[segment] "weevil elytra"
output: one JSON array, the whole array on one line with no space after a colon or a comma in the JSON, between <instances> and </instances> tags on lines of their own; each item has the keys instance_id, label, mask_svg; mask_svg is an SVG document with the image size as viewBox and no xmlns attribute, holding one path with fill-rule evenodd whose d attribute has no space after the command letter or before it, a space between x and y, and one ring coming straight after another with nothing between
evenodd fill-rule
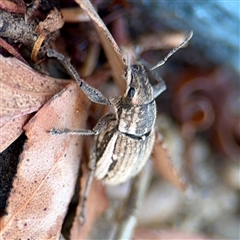
<instances>
[{"instance_id":1,"label":"weevil elytra","mask_svg":"<svg viewBox=\"0 0 240 240\"><path fill-rule=\"evenodd\" d=\"M165 83L160 77L156 85L152 86L149 81L149 77L145 67L141 64L136 64L126 67L124 79L126 80L127 86L126 90L123 96L111 98L104 97L100 91L88 85L85 81L81 79L76 71L70 63L69 59L58 53L54 50L50 49L46 54L50 57L54 57L61 61L67 70L78 83L80 87L91 101L101 104L114 106L115 114L111 113L104 116L100 119L92 130L51 129L50 132L53 135L67 134L72 135L95 135L95 140L93 146L89 167L91 171L85 191L82 198L83 206L91 184L92 179L94 176L99 180L103 180L106 184L113 185L122 183L139 173L144 166L152 151L155 139L155 131L154 127L157 112L155 99L166 89ZM152 70L164 64L169 57L188 42L192 36L192 31L185 41L171 51L166 57L150 70Z\"/></svg>"}]
</instances>

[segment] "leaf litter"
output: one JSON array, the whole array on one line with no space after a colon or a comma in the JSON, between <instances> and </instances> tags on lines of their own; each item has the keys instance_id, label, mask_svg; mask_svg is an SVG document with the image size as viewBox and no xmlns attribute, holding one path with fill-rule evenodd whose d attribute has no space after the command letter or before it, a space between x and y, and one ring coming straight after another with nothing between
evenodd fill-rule
<instances>
[{"instance_id":1,"label":"leaf litter","mask_svg":"<svg viewBox=\"0 0 240 240\"><path fill-rule=\"evenodd\" d=\"M78 178L79 164L87 160L86 153L82 154L83 149L89 149L90 144L82 145L84 137L64 136L52 136L47 132L52 128L86 128L89 102L74 82L65 88L69 81L54 79L37 73L27 66L15 59L7 58L2 58L2 64L10 68L2 74L3 78L1 89L5 95L1 98L1 130L5 135L0 134L5 140L3 149L13 142L22 132L23 125L28 139L21 155L17 173L10 196L7 210L8 214L0 220L1 239L10 239L16 236L24 238L43 239L59 239L63 221L68 209L68 205L73 195L76 182ZM87 12L94 23L112 69L117 85L122 92L125 87L122 77L125 64L125 57L121 53L115 41L89 1L75 1ZM106 209L108 205L105 188L101 183L94 181L88 200L87 222L84 227L80 225L78 215L81 209L78 204L70 232L70 239L87 238L91 230L104 218L98 218ZM181 189L185 189L186 187L170 161L169 153L160 139L155 146L153 155L159 172L163 173L168 180ZM135 239L143 237L140 230L144 229L147 237L160 239L172 235L159 232L155 235L152 231L139 227L136 232ZM80 179L81 183L85 181L89 170L83 167L83 174ZM194 239L194 235L185 235L180 232L173 232L173 236L179 237L184 236ZM49 101L52 96L64 88L64 90ZM41 49L41 43L36 49L36 56ZM44 31L44 21L40 33ZM2 101L6 97L9 101ZM9 78L13 81L4 81ZM38 113L32 117L33 112ZM148 50L148 45L143 47ZM16 98L14 102L13 94ZM15 74L20 72L24 74ZM16 66L15 70L11 69Z\"/></svg>"},{"instance_id":2,"label":"leaf litter","mask_svg":"<svg viewBox=\"0 0 240 240\"><path fill-rule=\"evenodd\" d=\"M89 101L80 90L76 83L73 83L41 108L38 112L28 123L24 128L28 139L24 146L24 150L20 157L18 168L17 176L14 181L7 209L8 214L1 219L1 239L13 239L17 236L23 239L38 239L40 235L42 239L56 239L60 234L63 220L67 211L69 203L74 192L74 188L78 174L78 169L80 162L82 151L82 138L73 136L63 136L58 138L56 142L56 136L52 136L47 132L53 127L65 127L66 123L72 128L85 128Z\"/></svg>"}]
</instances>

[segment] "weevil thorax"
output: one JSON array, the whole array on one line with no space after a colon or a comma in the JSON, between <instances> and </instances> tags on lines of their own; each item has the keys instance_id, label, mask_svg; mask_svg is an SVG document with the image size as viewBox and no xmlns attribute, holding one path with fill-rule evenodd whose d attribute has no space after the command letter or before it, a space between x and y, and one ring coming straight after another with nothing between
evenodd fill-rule
<instances>
[{"instance_id":1,"label":"weevil thorax","mask_svg":"<svg viewBox=\"0 0 240 240\"><path fill-rule=\"evenodd\" d=\"M117 118L119 122L118 126L118 130L123 133L133 136L138 137L144 137L151 131L154 126L156 117L156 105L153 93L153 89L151 84L150 84L148 75L143 65L139 64L135 64L127 67L125 77L127 84L127 88L124 94L118 101L115 105L116 110L117 114Z\"/></svg>"}]
</instances>

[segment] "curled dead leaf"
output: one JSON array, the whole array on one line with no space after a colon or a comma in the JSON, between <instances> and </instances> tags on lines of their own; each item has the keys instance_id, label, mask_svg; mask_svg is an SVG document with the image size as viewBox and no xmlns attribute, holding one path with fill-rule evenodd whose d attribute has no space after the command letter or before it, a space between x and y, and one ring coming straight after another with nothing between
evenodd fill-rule
<instances>
[{"instance_id":1,"label":"curled dead leaf","mask_svg":"<svg viewBox=\"0 0 240 240\"><path fill-rule=\"evenodd\" d=\"M53 136L47 131L54 127L59 128L64 128L67 126L71 128L85 128L85 124L89 105L89 101L79 89L80 88L74 82L58 95L48 102L28 123L25 127L26 133L28 140L20 157L17 174L13 184L13 188L9 197L7 211L9 214L0 219L0 239L14 239L17 237L23 239L55 239L59 238L63 220L67 211L69 203L73 194L78 173L82 149L82 138L78 136Z\"/></svg>"}]
</instances>

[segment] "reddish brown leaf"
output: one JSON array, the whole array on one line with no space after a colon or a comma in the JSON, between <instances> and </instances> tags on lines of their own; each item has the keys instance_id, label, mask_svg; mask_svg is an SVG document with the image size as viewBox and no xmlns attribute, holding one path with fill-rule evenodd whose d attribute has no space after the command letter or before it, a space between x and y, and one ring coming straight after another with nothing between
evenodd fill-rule
<instances>
[{"instance_id":1,"label":"reddish brown leaf","mask_svg":"<svg viewBox=\"0 0 240 240\"><path fill-rule=\"evenodd\" d=\"M13 121L13 119L24 116L36 111L49 99L56 93L65 87L69 82L65 80L59 80L44 76L38 73L33 70L28 66L14 58L5 58L0 55L0 64L1 68L0 83L0 119L1 141L4 141L4 148L2 144L0 151L2 151L13 142L11 141L6 142L9 138L8 133L11 132L15 135L12 135L11 139L14 140L20 135L22 131L13 132L13 129L22 129L24 121L17 120ZM12 124L6 124L11 120Z\"/></svg>"},{"instance_id":2,"label":"reddish brown leaf","mask_svg":"<svg viewBox=\"0 0 240 240\"><path fill-rule=\"evenodd\" d=\"M64 217L68 208L68 205L74 192L75 184L77 178L82 149L82 138L78 136L70 136L66 135L58 136L53 136L47 131L54 127L57 128L64 128L68 127L74 129L85 128L85 125L89 104L88 100L75 83L73 83L62 92L47 103L29 122L25 127L26 133L28 140L21 155L17 173L9 199L7 210L8 214L1 219L0 224L1 234L0 239L25 239L58 239L61 229Z\"/></svg>"},{"instance_id":3,"label":"reddish brown leaf","mask_svg":"<svg viewBox=\"0 0 240 240\"><path fill-rule=\"evenodd\" d=\"M154 161L155 166L161 175L175 186L182 190L186 190L186 186L184 182L179 174L176 170L172 162L171 161L166 144L163 143L162 137L159 136L161 135L158 135L155 142L154 148L152 154Z\"/></svg>"}]
</instances>

